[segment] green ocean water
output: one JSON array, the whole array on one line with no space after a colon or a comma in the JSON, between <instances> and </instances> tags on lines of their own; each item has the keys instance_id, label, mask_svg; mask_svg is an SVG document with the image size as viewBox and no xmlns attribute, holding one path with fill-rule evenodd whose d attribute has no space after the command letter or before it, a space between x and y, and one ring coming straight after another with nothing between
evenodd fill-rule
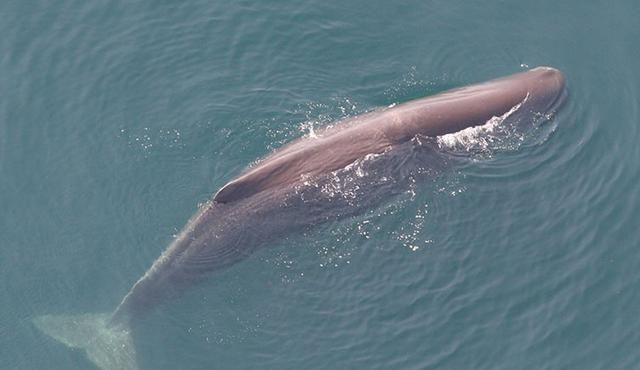
<instances>
[{"instance_id":1,"label":"green ocean water","mask_svg":"<svg viewBox=\"0 0 640 370\"><path fill-rule=\"evenodd\" d=\"M542 65L556 66L567 76L569 98L542 135L509 141L508 147L487 146L428 182L419 183L374 209L279 241L188 291L181 299L165 304L133 327L139 369L639 369L640 324L636 318L640 305L639 201L640 163L640 47L640 3L633 1L291 1L265 2L25 1L7 0L0 8L0 369L97 369L80 350L70 349L39 331L31 321L40 315L110 312L202 203L241 170L274 149L336 119Z\"/></svg>"}]
</instances>

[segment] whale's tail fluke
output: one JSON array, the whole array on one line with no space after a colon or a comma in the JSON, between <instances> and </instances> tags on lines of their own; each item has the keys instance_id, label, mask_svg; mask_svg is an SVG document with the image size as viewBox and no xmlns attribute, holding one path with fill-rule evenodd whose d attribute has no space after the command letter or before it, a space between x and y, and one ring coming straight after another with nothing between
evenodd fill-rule
<instances>
[{"instance_id":1,"label":"whale's tail fluke","mask_svg":"<svg viewBox=\"0 0 640 370\"><path fill-rule=\"evenodd\" d=\"M46 315L33 318L34 325L44 333L71 348L84 350L88 359L102 370L139 370L137 365L135 349L129 329L121 326L109 326L110 314L105 313L101 314L59 315Z\"/></svg>"}]
</instances>

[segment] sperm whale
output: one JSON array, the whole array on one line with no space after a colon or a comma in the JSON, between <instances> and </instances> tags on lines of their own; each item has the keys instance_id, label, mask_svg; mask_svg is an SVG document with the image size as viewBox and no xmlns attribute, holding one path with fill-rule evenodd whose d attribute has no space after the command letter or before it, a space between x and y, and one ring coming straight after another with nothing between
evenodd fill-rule
<instances>
[{"instance_id":1,"label":"sperm whale","mask_svg":"<svg viewBox=\"0 0 640 370\"><path fill-rule=\"evenodd\" d=\"M136 369L135 352L128 328L132 320L136 320L160 304L178 296L187 289L210 274L240 261L268 242L296 231L350 213L339 207L326 207L327 199L308 200L315 196L312 190L300 190L309 184L320 183L330 174L369 156L392 156L415 138L434 138L484 124L489 120L509 113L516 107L521 116L532 116L554 112L562 103L566 94L565 78L559 70L549 67L538 67L520 73L447 91L341 120L311 135L302 137L274 151L221 187L210 200L197 211L166 249L134 284L111 315L95 314L68 316L41 316L34 320L37 327L54 338L72 347L84 348L90 360L103 369ZM520 124L527 124L532 120L522 119Z\"/></svg>"}]
</instances>

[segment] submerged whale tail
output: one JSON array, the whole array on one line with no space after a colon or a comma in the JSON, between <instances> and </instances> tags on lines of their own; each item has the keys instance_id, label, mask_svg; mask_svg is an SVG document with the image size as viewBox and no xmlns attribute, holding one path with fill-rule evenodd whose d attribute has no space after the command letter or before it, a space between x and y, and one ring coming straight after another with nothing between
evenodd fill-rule
<instances>
[{"instance_id":1,"label":"submerged whale tail","mask_svg":"<svg viewBox=\"0 0 640 370\"><path fill-rule=\"evenodd\" d=\"M84 350L88 359L99 368L105 370L139 370L137 365L135 349L130 330L121 326L109 326L111 315L107 313L100 314L58 315L46 315L33 318L34 325L44 333L69 347Z\"/></svg>"}]
</instances>

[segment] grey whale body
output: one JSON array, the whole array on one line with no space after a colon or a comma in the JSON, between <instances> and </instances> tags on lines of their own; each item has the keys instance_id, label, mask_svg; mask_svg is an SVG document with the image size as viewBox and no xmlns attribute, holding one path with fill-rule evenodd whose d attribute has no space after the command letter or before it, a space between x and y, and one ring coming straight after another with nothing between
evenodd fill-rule
<instances>
[{"instance_id":1,"label":"grey whale body","mask_svg":"<svg viewBox=\"0 0 640 370\"><path fill-rule=\"evenodd\" d=\"M265 243L307 227L352 214L377 204L393 190L394 184L386 184L376 177L376 165L401 172L408 161L415 157L426 163L439 161L428 145L417 148L411 143L434 138L484 124L491 119L515 112L518 117L517 124L533 124L533 117L556 112L566 97L565 78L559 70L548 67L536 68L493 80L447 91L339 121L311 136L302 137L274 151L221 188L187 223L179 234L139 280L132 287L112 315L92 316L42 316L34 320L35 325L46 333L69 346L84 348L90 360L103 369L137 369L132 339L128 333L129 324L160 304L179 295L186 289L212 272L229 266L243 259ZM334 197L323 191L331 184L331 175L354 164L361 163L374 175L364 180L368 182L381 181L378 186L354 187L369 194L351 203L348 197ZM76 344L87 331L87 327L96 332L88 345Z\"/></svg>"},{"instance_id":2,"label":"grey whale body","mask_svg":"<svg viewBox=\"0 0 640 370\"><path fill-rule=\"evenodd\" d=\"M340 121L311 137L299 138L268 155L254 166L222 187L208 204L196 213L166 250L134 285L114 313L112 323L124 322L143 313L168 298L176 295L208 273L230 265L245 257L266 241L285 235L301 227L316 224L346 211L339 211L320 216L316 214L319 206L313 202L286 207L286 202L301 184L321 180L322 176L342 168L368 155L390 152L417 137L436 137L486 123L489 119L503 115L519 105L518 111L526 115L545 114L558 108L565 96L565 79L561 72L554 68L538 67L528 71L414 100L382 110L367 113ZM531 119L524 119L522 124L531 124Z\"/></svg>"}]
</instances>

